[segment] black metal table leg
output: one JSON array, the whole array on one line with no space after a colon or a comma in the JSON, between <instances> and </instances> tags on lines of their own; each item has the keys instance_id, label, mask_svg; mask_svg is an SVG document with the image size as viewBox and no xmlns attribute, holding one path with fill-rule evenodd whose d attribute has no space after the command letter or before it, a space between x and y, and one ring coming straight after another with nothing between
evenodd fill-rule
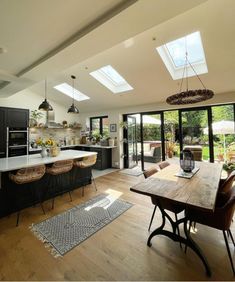
<instances>
[{"instance_id":1,"label":"black metal table leg","mask_svg":"<svg viewBox=\"0 0 235 282\"><path fill-rule=\"evenodd\" d=\"M175 221L174 222L171 218L165 211L161 206L160 202L158 206L161 212L162 216L162 222L161 226L154 230L150 235L148 239L147 244L150 248L151 246L151 240L154 236L159 235L163 235L173 240L174 241L182 243L186 245L192 249L198 256L201 260L205 268L206 272L206 273L210 278L211 274L211 271L208 263L201 250L198 245L194 242L190 235L190 230L188 230L187 225L188 219L185 215L185 217ZM183 237L178 234L177 234L176 230L180 229L179 228L179 225L182 224L183 222L184 227L184 231L186 238ZM164 230L165 223L167 218L171 224L173 232L167 231L169 230Z\"/></svg>"}]
</instances>

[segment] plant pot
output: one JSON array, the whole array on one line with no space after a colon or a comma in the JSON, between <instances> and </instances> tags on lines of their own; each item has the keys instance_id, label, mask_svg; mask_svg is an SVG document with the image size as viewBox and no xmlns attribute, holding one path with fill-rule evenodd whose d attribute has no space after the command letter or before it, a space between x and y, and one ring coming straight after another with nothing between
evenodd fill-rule
<instances>
[{"instance_id":1,"label":"plant pot","mask_svg":"<svg viewBox=\"0 0 235 282\"><path fill-rule=\"evenodd\" d=\"M173 152L169 151L168 153L168 157L171 158L173 157Z\"/></svg>"}]
</instances>

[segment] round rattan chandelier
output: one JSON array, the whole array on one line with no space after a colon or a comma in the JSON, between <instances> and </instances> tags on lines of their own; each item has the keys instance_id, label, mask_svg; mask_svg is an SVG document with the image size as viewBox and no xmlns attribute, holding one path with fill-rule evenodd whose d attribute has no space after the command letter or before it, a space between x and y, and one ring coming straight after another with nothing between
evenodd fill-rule
<instances>
[{"instance_id":1,"label":"round rattan chandelier","mask_svg":"<svg viewBox=\"0 0 235 282\"><path fill-rule=\"evenodd\" d=\"M207 89L198 75L190 62L189 63L188 56L187 52L186 50L185 63L183 71L183 74L180 85L179 93L169 96L166 100L167 103L171 105L178 105L191 104L201 102L210 99L214 96L214 92L211 90ZM203 87L203 89L189 90L188 87L188 69L187 71L188 65L192 69L198 79ZM186 83L186 90L182 91L184 77L185 75Z\"/></svg>"}]
</instances>

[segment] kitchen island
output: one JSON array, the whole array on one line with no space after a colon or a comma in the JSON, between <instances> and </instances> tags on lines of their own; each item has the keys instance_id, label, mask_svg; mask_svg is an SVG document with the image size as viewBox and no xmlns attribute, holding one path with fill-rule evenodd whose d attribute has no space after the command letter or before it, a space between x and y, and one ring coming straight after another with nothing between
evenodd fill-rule
<instances>
[{"instance_id":1,"label":"kitchen island","mask_svg":"<svg viewBox=\"0 0 235 282\"><path fill-rule=\"evenodd\" d=\"M112 153L113 149L117 148L117 146L104 146L96 144L95 145L91 144L78 144L74 145L70 145L62 146L59 148L62 150L70 150L68 149L80 150L90 152L96 152L97 154L97 161L95 165L94 166L95 169L102 170L107 169L112 167ZM33 154L38 153L41 151L41 148L30 148L29 150L29 154Z\"/></svg>"},{"instance_id":2,"label":"kitchen island","mask_svg":"<svg viewBox=\"0 0 235 282\"><path fill-rule=\"evenodd\" d=\"M50 177L47 173L39 180L30 184L16 184L9 179L9 172L13 172L23 168L31 167L43 164L47 165L51 165L56 161L72 159L80 159L97 154L96 152L81 151L75 150L62 151L57 157L48 157L42 158L40 154L26 155L17 157L5 158L0 159L1 188L0 191L0 217L1 217L16 211L16 207L14 204L14 198L19 197L23 208L31 206L39 202L40 197L37 195L42 195L44 191L48 190L47 188L50 183ZM73 169L69 172L60 177L60 185L51 190L47 194L45 199L52 198L54 194L58 195L85 185L91 183L91 168L81 169L73 166Z\"/></svg>"}]
</instances>

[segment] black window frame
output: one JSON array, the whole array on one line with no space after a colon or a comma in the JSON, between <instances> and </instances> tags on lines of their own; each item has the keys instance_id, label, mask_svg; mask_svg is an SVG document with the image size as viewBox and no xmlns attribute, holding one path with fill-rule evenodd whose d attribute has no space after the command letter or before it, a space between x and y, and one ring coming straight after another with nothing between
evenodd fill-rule
<instances>
[{"instance_id":1,"label":"black window frame","mask_svg":"<svg viewBox=\"0 0 235 282\"><path fill-rule=\"evenodd\" d=\"M179 140L180 149L181 151L183 147L182 132L182 112L187 111L194 110L206 110L207 112L208 117L209 137L209 148L210 152L209 159L210 162L214 162L214 146L212 130L212 122L213 124L212 115L212 108L215 106L220 106L233 105L234 119L234 123L235 121L235 103L233 102L226 102L228 103L214 104L213 104L202 106L187 107L181 108L174 108L161 110L144 112L135 112L124 114L123 115L123 121L126 121L128 115L140 114L141 118L143 114L161 114L161 119L162 123L161 127L162 137L162 143L163 145L165 141L164 130L164 113L170 111L178 111L179 125L179 135L181 136ZM127 163L126 159L127 157L125 154L124 161L124 167L127 168ZM165 153L162 148L162 160L165 160ZM127 136L127 129L123 129L124 135L124 137ZM127 144L123 143L124 149L123 147L125 153ZM142 171L144 167L143 160L143 156L142 158ZM142 126L142 117L141 119L141 128ZM143 133L144 132L141 132L141 137Z\"/></svg>"},{"instance_id":2,"label":"black window frame","mask_svg":"<svg viewBox=\"0 0 235 282\"><path fill-rule=\"evenodd\" d=\"M92 127L92 120L97 119L99 119L99 126L100 124L99 128L99 131L100 135L103 135L103 119L108 118L107 114L106 116L100 116L94 117L90 117L90 132L91 134L93 130Z\"/></svg>"}]
</instances>

